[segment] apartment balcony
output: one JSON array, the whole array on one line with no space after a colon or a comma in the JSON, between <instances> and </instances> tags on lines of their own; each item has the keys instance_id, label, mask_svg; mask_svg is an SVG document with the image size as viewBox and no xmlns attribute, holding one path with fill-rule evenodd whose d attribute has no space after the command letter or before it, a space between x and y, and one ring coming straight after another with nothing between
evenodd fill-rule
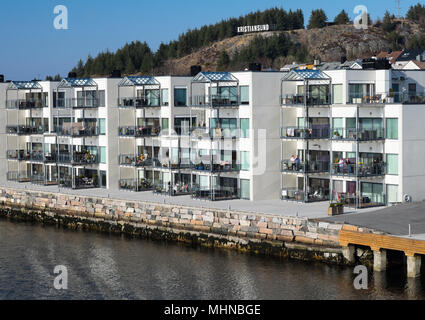
<instances>
[{"instance_id":1,"label":"apartment balcony","mask_svg":"<svg viewBox=\"0 0 425 320\"><path fill-rule=\"evenodd\" d=\"M47 132L48 132L48 128L44 127L45 126L40 126L14 125L8 125L10 126L6 126L6 132L7 134L16 135L32 135L43 134Z\"/></svg>"},{"instance_id":2,"label":"apartment balcony","mask_svg":"<svg viewBox=\"0 0 425 320\"><path fill-rule=\"evenodd\" d=\"M95 165L99 163L99 159L98 155L92 154L88 152L74 152L73 154L69 153L59 153L57 157L57 162L61 164L69 164L78 166L89 165Z\"/></svg>"},{"instance_id":3,"label":"apartment balcony","mask_svg":"<svg viewBox=\"0 0 425 320\"><path fill-rule=\"evenodd\" d=\"M7 100L6 103L6 109L13 109L22 110L37 109L46 107L46 104L44 100L40 99L17 99L15 100Z\"/></svg>"},{"instance_id":4,"label":"apartment balcony","mask_svg":"<svg viewBox=\"0 0 425 320\"><path fill-rule=\"evenodd\" d=\"M221 186L216 186L212 188L210 187L201 187L198 185L194 185L191 191L192 195L192 198L204 200L219 201L229 200L240 199L240 191L238 188Z\"/></svg>"},{"instance_id":5,"label":"apartment balcony","mask_svg":"<svg viewBox=\"0 0 425 320\"><path fill-rule=\"evenodd\" d=\"M191 193L191 188L190 184L180 183L175 183L174 185L168 184L170 185L166 185L162 182L164 181L160 181L154 185L153 189L154 193L159 194L173 196L190 195Z\"/></svg>"},{"instance_id":6,"label":"apartment balcony","mask_svg":"<svg viewBox=\"0 0 425 320\"><path fill-rule=\"evenodd\" d=\"M87 98L77 98L57 99L56 102L56 107L59 108L64 108L83 109L95 109L100 107L101 106L100 101L100 99L93 98L89 98L85 97Z\"/></svg>"},{"instance_id":7,"label":"apartment balcony","mask_svg":"<svg viewBox=\"0 0 425 320\"><path fill-rule=\"evenodd\" d=\"M147 179L120 179L119 182L119 189L121 190L130 191L134 192L149 191L153 190L153 184L151 180Z\"/></svg>"},{"instance_id":8,"label":"apartment balcony","mask_svg":"<svg viewBox=\"0 0 425 320\"><path fill-rule=\"evenodd\" d=\"M18 182L22 183L25 182L29 182L31 181L29 173L25 171L17 172L19 171L10 171L8 172L7 173L7 180L10 181Z\"/></svg>"},{"instance_id":9,"label":"apartment balcony","mask_svg":"<svg viewBox=\"0 0 425 320\"><path fill-rule=\"evenodd\" d=\"M134 137L138 138L143 137L156 137L160 135L161 131L161 127L157 126L128 126L124 127L119 127L119 136L124 137Z\"/></svg>"},{"instance_id":10,"label":"apartment balcony","mask_svg":"<svg viewBox=\"0 0 425 320\"><path fill-rule=\"evenodd\" d=\"M99 127L97 126L91 125L84 123L73 123L72 125L62 126L60 126L56 127L56 134L60 136L75 137L92 137L99 136Z\"/></svg>"},{"instance_id":11,"label":"apartment balcony","mask_svg":"<svg viewBox=\"0 0 425 320\"><path fill-rule=\"evenodd\" d=\"M356 208L368 208L375 207L386 206L385 200L385 196L382 194L374 199L369 198L371 197L365 196L356 196L355 194L345 193L339 193L339 202L343 204L347 207Z\"/></svg>"},{"instance_id":12,"label":"apartment balcony","mask_svg":"<svg viewBox=\"0 0 425 320\"><path fill-rule=\"evenodd\" d=\"M287 94L289 95L285 95L281 96L281 106L300 107L308 106L311 107L323 107L330 106L331 104L331 97L330 95L326 95L311 97L302 95L292 94Z\"/></svg>"},{"instance_id":13,"label":"apartment balcony","mask_svg":"<svg viewBox=\"0 0 425 320\"><path fill-rule=\"evenodd\" d=\"M223 162L219 164L215 163L211 165L210 163L192 163L191 166L191 170L196 171L204 172L217 173L227 173L238 172L241 170L241 166L239 164L226 162L223 161Z\"/></svg>"},{"instance_id":14,"label":"apartment balcony","mask_svg":"<svg viewBox=\"0 0 425 320\"><path fill-rule=\"evenodd\" d=\"M153 159L151 158L146 158L142 155L136 156L133 155L135 154L121 154L119 157L119 164L122 166L144 167L149 167L153 166Z\"/></svg>"},{"instance_id":15,"label":"apartment balcony","mask_svg":"<svg viewBox=\"0 0 425 320\"><path fill-rule=\"evenodd\" d=\"M142 96L137 98L133 97L129 97L123 98L118 99L118 102L119 108L144 108L157 107L161 107L160 102L158 97L154 98L153 98L149 96Z\"/></svg>"},{"instance_id":16,"label":"apartment balcony","mask_svg":"<svg viewBox=\"0 0 425 320\"><path fill-rule=\"evenodd\" d=\"M360 178L365 177L374 177L385 176L386 172L386 167L384 163L370 164L349 164L343 163L345 164L333 164L331 168L331 174L335 176L352 177L356 177Z\"/></svg>"},{"instance_id":17,"label":"apartment balcony","mask_svg":"<svg viewBox=\"0 0 425 320\"><path fill-rule=\"evenodd\" d=\"M315 190L314 192L306 192L297 188L283 188L281 192L281 199L286 201L305 202L314 202L329 201L330 199L330 190L328 189Z\"/></svg>"},{"instance_id":18,"label":"apartment balcony","mask_svg":"<svg viewBox=\"0 0 425 320\"><path fill-rule=\"evenodd\" d=\"M31 160L31 156L30 152L23 150L7 150L6 152L6 156L8 160L26 161L30 161Z\"/></svg>"},{"instance_id":19,"label":"apartment balcony","mask_svg":"<svg viewBox=\"0 0 425 320\"><path fill-rule=\"evenodd\" d=\"M191 96L190 103L191 101L190 107L206 108L238 108L240 104L239 96L230 94L231 95L225 94L216 94L212 95L197 95Z\"/></svg>"},{"instance_id":20,"label":"apartment balcony","mask_svg":"<svg viewBox=\"0 0 425 320\"><path fill-rule=\"evenodd\" d=\"M330 169L330 161L308 161L310 162L303 161L299 161L283 160L281 163L281 172L289 174L299 174L314 173L318 174L323 173L329 173Z\"/></svg>"},{"instance_id":21,"label":"apartment balcony","mask_svg":"<svg viewBox=\"0 0 425 320\"><path fill-rule=\"evenodd\" d=\"M281 138L290 140L309 139L313 140L320 139L329 139L331 130L329 127L317 128L307 128L289 127L285 127L281 129Z\"/></svg>"},{"instance_id":22,"label":"apartment balcony","mask_svg":"<svg viewBox=\"0 0 425 320\"><path fill-rule=\"evenodd\" d=\"M34 151L30 153L31 157L31 161L38 162L44 162L45 158L44 152Z\"/></svg>"},{"instance_id":23,"label":"apartment balcony","mask_svg":"<svg viewBox=\"0 0 425 320\"><path fill-rule=\"evenodd\" d=\"M241 132L240 128L222 128L218 127L214 128L202 127L193 127L190 131L193 139L199 139L197 140L208 139L239 139L241 136Z\"/></svg>"},{"instance_id":24,"label":"apartment balcony","mask_svg":"<svg viewBox=\"0 0 425 320\"><path fill-rule=\"evenodd\" d=\"M332 134L330 139L336 141L358 141L362 142L371 141L380 141L385 140L385 131L383 128L379 129L353 129L333 128L331 130Z\"/></svg>"},{"instance_id":25,"label":"apartment balcony","mask_svg":"<svg viewBox=\"0 0 425 320\"><path fill-rule=\"evenodd\" d=\"M58 183L56 177L55 177L51 180L47 180L46 176L42 174L37 174L39 175L31 175L31 183L39 185L47 186L52 185L57 185Z\"/></svg>"}]
</instances>

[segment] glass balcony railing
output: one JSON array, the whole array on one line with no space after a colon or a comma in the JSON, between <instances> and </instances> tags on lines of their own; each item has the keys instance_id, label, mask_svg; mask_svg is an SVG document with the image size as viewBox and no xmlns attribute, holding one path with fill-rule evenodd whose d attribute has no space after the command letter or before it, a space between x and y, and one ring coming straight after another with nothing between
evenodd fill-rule
<instances>
[{"instance_id":1,"label":"glass balcony railing","mask_svg":"<svg viewBox=\"0 0 425 320\"><path fill-rule=\"evenodd\" d=\"M349 164L346 163L342 164L333 164L331 170L332 175L340 176L357 177L363 177L384 176L386 173L386 168L384 163L370 164L358 164L360 165L353 164Z\"/></svg>"},{"instance_id":2,"label":"glass balcony railing","mask_svg":"<svg viewBox=\"0 0 425 320\"><path fill-rule=\"evenodd\" d=\"M19 99L15 100L10 100L6 101L6 108L9 109L19 109L23 110L35 108L41 108L46 107L46 102L41 99Z\"/></svg>"},{"instance_id":3,"label":"glass balcony railing","mask_svg":"<svg viewBox=\"0 0 425 320\"><path fill-rule=\"evenodd\" d=\"M331 137L332 140L358 141L368 141L385 140L385 131L383 128L379 129L352 129L334 128L330 130L332 134Z\"/></svg>"},{"instance_id":4,"label":"glass balcony railing","mask_svg":"<svg viewBox=\"0 0 425 320\"><path fill-rule=\"evenodd\" d=\"M191 165L191 169L195 171L200 171L216 173L225 172L237 172L241 170L241 168L240 164L225 162L220 163L220 164L216 163L212 165L209 163L192 163Z\"/></svg>"},{"instance_id":5,"label":"glass balcony railing","mask_svg":"<svg viewBox=\"0 0 425 320\"><path fill-rule=\"evenodd\" d=\"M203 107L207 108L211 107L215 108L220 107L238 107L240 103L239 102L239 95L226 95L222 94L220 95L195 95L190 98L192 108L193 107Z\"/></svg>"},{"instance_id":6,"label":"glass balcony railing","mask_svg":"<svg viewBox=\"0 0 425 320\"><path fill-rule=\"evenodd\" d=\"M281 168L282 172L287 173L328 173L330 170L330 161L319 161L321 160L307 162L303 161L299 161L283 160L281 164Z\"/></svg>"},{"instance_id":7,"label":"glass balcony railing","mask_svg":"<svg viewBox=\"0 0 425 320\"><path fill-rule=\"evenodd\" d=\"M120 108L134 108L155 107L160 107L160 101L158 97L141 96L136 98L132 97L120 98L118 102Z\"/></svg>"},{"instance_id":8,"label":"glass balcony railing","mask_svg":"<svg viewBox=\"0 0 425 320\"><path fill-rule=\"evenodd\" d=\"M203 187L198 185L194 185L191 192L193 198L197 199L201 199L215 201L222 201L227 200L240 199L240 189L233 187L221 186L207 187Z\"/></svg>"},{"instance_id":9,"label":"glass balcony railing","mask_svg":"<svg viewBox=\"0 0 425 320\"><path fill-rule=\"evenodd\" d=\"M120 179L119 182L119 189L121 190L137 192L144 191L148 191L153 190L153 185L152 180L146 179Z\"/></svg>"},{"instance_id":10,"label":"glass balcony railing","mask_svg":"<svg viewBox=\"0 0 425 320\"><path fill-rule=\"evenodd\" d=\"M385 200L385 195L383 194L376 194L372 197L364 195L362 196L356 196L356 194L344 193L339 193L339 202L343 204L347 207L356 208L366 208L384 206L386 205Z\"/></svg>"},{"instance_id":11,"label":"glass balcony railing","mask_svg":"<svg viewBox=\"0 0 425 320\"><path fill-rule=\"evenodd\" d=\"M425 104L425 92L385 92L371 95L366 93L367 94L357 93L353 94L349 94L348 99L348 104L376 105L395 104Z\"/></svg>"},{"instance_id":12,"label":"glass balcony railing","mask_svg":"<svg viewBox=\"0 0 425 320\"><path fill-rule=\"evenodd\" d=\"M306 192L297 188L283 188L281 192L281 199L286 201L307 202L311 202L330 201L330 190L328 189L319 188L306 193Z\"/></svg>"},{"instance_id":13,"label":"glass balcony railing","mask_svg":"<svg viewBox=\"0 0 425 320\"><path fill-rule=\"evenodd\" d=\"M281 129L281 135L282 139L329 139L331 130L330 127L312 128L285 127Z\"/></svg>"},{"instance_id":14,"label":"glass balcony railing","mask_svg":"<svg viewBox=\"0 0 425 320\"><path fill-rule=\"evenodd\" d=\"M136 156L133 155L135 154L121 154L119 157L119 164L123 166L129 166L144 167L148 167L153 165L153 159L151 158L147 158L142 155Z\"/></svg>"},{"instance_id":15,"label":"glass balcony railing","mask_svg":"<svg viewBox=\"0 0 425 320\"><path fill-rule=\"evenodd\" d=\"M186 183L176 183L173 185L169 184L165 184L161 181L160 181L156 183L155 184L153 188L154 193L172 196L186 195L190 195L191 193L191 188L190 184Z\"/></svg>"},{"instance_id":16,"label":"glass balcony railing","mask_svg":"<svg viewBox=\"0 0 425 320\"><path fill-rule=\"evenodd\" d=\"M72 163L78 165L89 165L98 164L99 162L99 156L98 158L97 154L94 154L87 152L74 152L73 155L72 159Z\"/></svg>"},{"instance_id":17,"label":"glass balcony railing","mask_svg":"<svg viewBox=\"0 0 425 320\"><path fill-rule=\"evenodd\" d=\"M284 106L327 106L331 104L331 96L329 95L312 96L308 96L293 94L287 94L289 95L285 95L281 96L281 105Z\"/></svg>"},{"instance_id":18,"label":"glass balcony railing","mask_svg":"<svg viewBox=\"0 0 425 320\"><path fill-rule=\"evenodd\" d=\"M128 126L126 127L120 127L119 130L119 136L126 137L124 136L131 137L155 137L160 135L161 131L161 127L157 126L137 126L139 127L132 126Z\"/></svg>"},{"instance_id":19,"label":"glass balcony railing","mask_svg":"<svg viewBox=\"0 0 425 320\"><path fill-rule=\"evenodd\" d=\"M7 149L6 154L7 159L11 160L28 161L31 159L31 156L30 152L23 150L8 150Z\"/></svg>"},{"instance_id":20,"label":"glass balcony railing","mask_svg":"<svg viewBox=\"0 0 425 320\"><path fill-rule=\"evenodd\" d=\"M26 135L39 134L43 134L47 132L48 132L48 128L43 126L31 126L23 125L15 126L11 125L6 127L6 133L9 134Z\"/></svg>"},{"instance_id":21,"label":"glass balcony railing","mask_svg":"<svg viewBox=\"0 0 425 320\"><path fill-rule=\"evenodd\" d=\"M8 172L7 173L7 179L8 181L21 182L30 182L30 176L28 172L24 171L19 172L17 171L10 171Z\"/></svg>"},{"instance_id":22,"label":"glass balcony railing","mask_svg":"<svg viewBox=\"0 0 425 320\"><path fill-rule=\"evenodd\" d=\"M75 123L71 126L60 126L56 127L56 133L60 136L81 137L99 136L99 127L96 126L91 124L77 123Z\"/></svg>"},{"instance_id":23,"label":"glass balcony railing","mask_svg":"<svg viewBox=\"0 0 425 320\"><path fill-rule=\"evenodd\" d=\"M81 109L86 108L93 109L98 108L101 106L100 99L92 98L68 98L66 99L57 99L56 102L56 107L59 108L70 108Z\"/></svg>"}]
</instances>

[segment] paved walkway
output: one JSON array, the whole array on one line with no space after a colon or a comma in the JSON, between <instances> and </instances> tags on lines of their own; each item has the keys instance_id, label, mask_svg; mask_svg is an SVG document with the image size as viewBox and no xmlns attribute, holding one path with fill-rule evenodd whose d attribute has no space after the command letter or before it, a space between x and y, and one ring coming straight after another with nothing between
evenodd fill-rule
<instances>
[{"instance_id":1,"label":"paved walkway","mask_svg":"<svg viewBox=\"0 0 425 320\"><path fill-rule=\"evenodd\" d=\"M248 212L275 214L285 216L294 216L306 217L310 219L324 218L327 217L327 212L329 204L328 202L311 203L307 204L277 200L257 201L238 200L224 201L218 201L214 202L210 201L192 199L190 196L186 196L172 197L160 195L155 195L152 191L139 193L122 191L113 191L102 189L74 190L63 188L59 188L56 186L40 186L28 183L21 183L9 182L7 183L0 183L0 186L22 189L28 189L55 193L58 192L68 194L82 195L86 196L89 195L99 197L107 197L117 199L143 201L189 206L198 207L222 209L227 209Z\"/></svg>"},{"instance_id":2,"label":"paved walkway","mask_svg":"<svg viewBox=\"0 0 425 320\"><path fill-rule=\"evenodd\" d=\"M390 234L400 236L409 236L409 223L411 226L411 233L413 238L420 240L425 239L425 202L420 203L404 204L381 209L371 212L367 212L359 211L358 213L354 213L322 219L331 222L341 222L359 226L367 227L389 233Z\"/></svg>"}]
</instances>

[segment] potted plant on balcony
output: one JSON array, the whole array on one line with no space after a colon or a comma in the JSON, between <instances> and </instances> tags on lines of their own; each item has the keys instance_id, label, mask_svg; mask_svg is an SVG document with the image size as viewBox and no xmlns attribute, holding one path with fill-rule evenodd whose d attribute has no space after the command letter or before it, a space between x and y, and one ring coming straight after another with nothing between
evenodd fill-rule
<instances>
[{"instance_id":1,"label":"potted plant on balcony","mask_svg":"<svg viewBox=\"0 0 425 320\"><path fill-rule=\"evenodd\" d=\"M392 88L389 89L389 94L386 100L389 103L394 103L394 89Z\"/></svg>"},{"instance_id":2,"label":"potted plant on balcony","mask_svg":"<svg viewBox=\"0 0 425 320\"><path fill-rule=\"evenodd\" d=\"M340 139L341 137L341 133L340 135L339 131L335 131L334 130L333 135L335 139Z\"/></svg>"},{"instance_id":3,"label":"potted plant on balcony","mask_svg":"<svg viewBox=\"0 0 425 320\"><path fill-rule=\"evenodd\" d=\"M343 203L331 203L328 209L328 215L331 216L339 215L344 214L344 207Z\"/></svg>"}]
</instances>

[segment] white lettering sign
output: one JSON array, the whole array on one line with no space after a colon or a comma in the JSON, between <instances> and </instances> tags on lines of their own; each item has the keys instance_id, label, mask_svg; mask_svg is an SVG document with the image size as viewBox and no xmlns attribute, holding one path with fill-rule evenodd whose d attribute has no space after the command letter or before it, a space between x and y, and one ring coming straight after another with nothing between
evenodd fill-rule
<instances>
[{"instance_id":1,"label":"white lettering sign","mask_svg":"<svg viewBox=\"0 0 425 320\"><path fill-rule=\"evenodd\" d=\"M245 33L256 32L260 32L269 31L270 29L270 25L266 24L264 25L246 26L238 27L238 33Z\"/></svg>"}]
</instances>

